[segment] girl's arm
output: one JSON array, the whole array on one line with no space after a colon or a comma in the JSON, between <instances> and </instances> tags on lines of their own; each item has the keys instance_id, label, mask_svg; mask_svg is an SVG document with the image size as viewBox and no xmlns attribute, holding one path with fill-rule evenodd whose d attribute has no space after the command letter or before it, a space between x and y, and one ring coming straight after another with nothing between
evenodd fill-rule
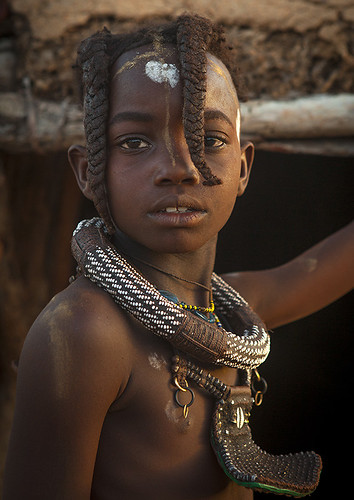
<instances>
[{"instance_id":1,"label":"girl's arm","mask_svg":"<svg viewBox=\"0 0 354 500\"><path fill-rule=\"evenodd\" d=\"M269 328L280 326L304 317L328 305L347 293L353 288L354 280L354 222L325 239L291 261L278 267L261 271L233 273L226 274L222 277L242 295L265 322Z\"/></svg>"}]
</instances>

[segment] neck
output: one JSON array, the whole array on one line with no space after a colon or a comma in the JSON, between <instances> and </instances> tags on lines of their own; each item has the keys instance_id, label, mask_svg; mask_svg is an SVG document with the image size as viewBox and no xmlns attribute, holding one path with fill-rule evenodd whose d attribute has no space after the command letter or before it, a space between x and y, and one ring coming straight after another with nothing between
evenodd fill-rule
<instances>
[{"instance_id":1,"label":"neck","mask_svg":"<svg viewBox=\"0 0 354 500\"><path fill-rule=\"evenodd\" d=\"M117 231L113 238L113 242L117 248L131 264L141 272L157 289L170 291L176 295L179 300L189 303L205 307L209 307L210 301L211 275L214 268L216 248L216 240L208 243L202 247L195 251L191 252L171 254L159 253L153 251L132 240L124 233Z\"/></svg>"}]
</instances>

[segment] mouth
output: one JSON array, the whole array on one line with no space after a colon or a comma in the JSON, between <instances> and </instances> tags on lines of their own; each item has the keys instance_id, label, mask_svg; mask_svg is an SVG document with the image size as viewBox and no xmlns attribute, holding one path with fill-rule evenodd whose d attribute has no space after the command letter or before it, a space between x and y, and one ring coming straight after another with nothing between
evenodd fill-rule
<instances>
[{"instance_id":1,"label":"mouth","mask_svg":"<svg viewBox=\"0 0 354 500\"><path fill-rule=\"evenodd\" d=\"M183 207L177 206L179 207L167 207L163 209L159 210L159 212L164 213L181 213L194 212L198 210L190 207Z\"/></svg>"},{"instance_id":2,"label":"mouth","mask_svg":"<svg viewBox=\"0 0 354 500\"><path fill-rule=\"evenodd\" d=\"M158 204L152 212L150 212L148 216L163 226L184 227L192 227L201 222L206 215L206 211L197 203L194 201L177 203L179 202L174 200L166 201Z\"/></svg>"},{"instance_id":3,"label":"mouth","mask_svg":"<svg viewBox=\"0 0 354 500\"><path fill-rule=\"evenodd\" d=\"M205 208L199 200L188 196L167 196L160 199L151 207L150 213L159 213L180 214L192 212L205 212Z\"/></svg>"}]
</instances>

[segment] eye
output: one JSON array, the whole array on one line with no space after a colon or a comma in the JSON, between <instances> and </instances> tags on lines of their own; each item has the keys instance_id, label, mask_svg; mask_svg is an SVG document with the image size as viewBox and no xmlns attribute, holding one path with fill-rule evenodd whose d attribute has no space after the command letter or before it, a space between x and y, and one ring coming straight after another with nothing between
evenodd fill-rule
<instances>
[{"instance_id":1,"label":"eye","mask_svg":"<svg viewBox=\"0 0 354 500\"><path fill-rule=\"evenodd\" d=\"M136 137L132 137L130 138L125 138L125 139L118 142L118 146L122 149L131 152L135 152L150 148L151 146L148 142L140 138Z\"/></svg>"},{"instance_id":2,"label":"eye","mask_svg":"<svg viewBox=\"0 0 354 500\"><path fill-rule=\"evenodd\" d=\"M204 139L205 148L211 150L216 150L221 149L225 146L226 142L227 141L223 138L215 135L206 135Z\"/></svg>"}]
</instances>

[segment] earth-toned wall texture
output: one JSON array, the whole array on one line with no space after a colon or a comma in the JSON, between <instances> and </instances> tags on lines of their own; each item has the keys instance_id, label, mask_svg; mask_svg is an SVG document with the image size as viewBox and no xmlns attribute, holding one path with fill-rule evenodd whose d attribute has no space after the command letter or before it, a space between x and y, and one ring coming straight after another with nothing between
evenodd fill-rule
<instances>
[{"instance_id":1,"label":"earth-toned wall texture","mask_svg":"<svg viewBox=\"0 0 354 500\"><path fill-rule=\"evenodd\" d=\"M353 70L354 66L354 5L352 0L220 0L216 2L209 0L138 0L132 1L100 0L12 0L17 49L20 62L17 68L18 82L25 75L31 78L34 94L59 98L73 93L71 66L75 58L75 50L79 41L93 31L106 26L113 31L129 30L133 24L170 18L185 11L192 11L209 17L224 24L228 37L239 47L239 60L247 80L250 98L269 96L276 98L288 96L324 93L354 92Z\"/></svg>"}]
</instances>

